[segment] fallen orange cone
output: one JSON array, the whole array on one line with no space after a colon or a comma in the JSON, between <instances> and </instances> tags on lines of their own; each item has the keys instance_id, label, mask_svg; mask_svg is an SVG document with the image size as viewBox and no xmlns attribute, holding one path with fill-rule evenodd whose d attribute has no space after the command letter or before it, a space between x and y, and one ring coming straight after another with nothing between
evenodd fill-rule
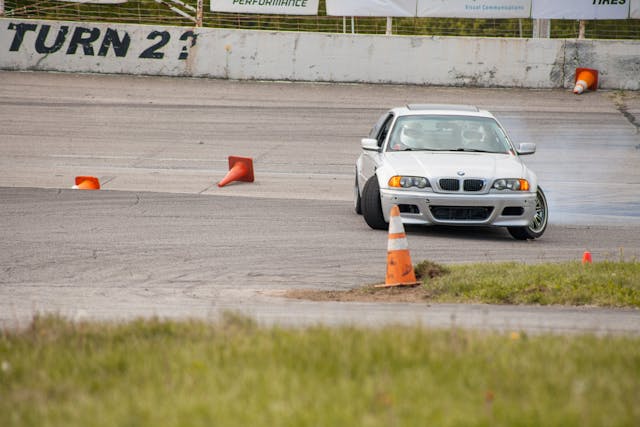
<instances>
[{"instance_id":1,"label":"fallen orange cone","mask_svg":"<svg viewBox=\"0 0 640 427\"><path fill-rule=\"evenodd\" d=\"M411 259L405 232L400 215L400 211L398 206L394 205L391 210L390 214L386 278L384 285L376 285L376 287L413 286L420 284L416 278L413 265Z\"/></svg>"},{"instance_id":2,"label":"fallen orange cone","mask_svg":"<svg viewBox=\"0 0 640 427\"><path fill-rule=\"evenodd\" d=\"M587 263L591 264L592 262L592 256L590 252L589 251L585 251L583 255L582 262L582 264L587 264Z\"/></svg>"},{"instance_id":3,"label":"fallen orange cone","mask_svg":"<svg viewBox=\"0 0 640 427\"><path fill-rule=\"evenodd\" d=\"M598 85L598 71L594 69L584 68L577 68L575 78L575 86L573 92L575 94L580 94L587 90L596 90Z\"/></svg>"},{"instance_id":4,"label":"fallen orange cone","mask_svg":"<svg viewBox=\"0 0 640 427\"><path fill-rule=\"evenodd\" d=\"M100 190L100 184L98 178L91 176L75 176L75 184L71 189L92 190Z\"/></svg>"},{"instance_id":5,"label":"fallen orange cone","mask_svg":"<svg viewBox=\"0 0 640 427\"><path fill-rule=\"evenodd\" d=\"M253 163L251 158L247 158L234 156L229 156L228 160L229 164L229 171L225 177L218 183L218 187L222 187L233 181L253 182L254 180Z\"/></svg>"}]
</instances>

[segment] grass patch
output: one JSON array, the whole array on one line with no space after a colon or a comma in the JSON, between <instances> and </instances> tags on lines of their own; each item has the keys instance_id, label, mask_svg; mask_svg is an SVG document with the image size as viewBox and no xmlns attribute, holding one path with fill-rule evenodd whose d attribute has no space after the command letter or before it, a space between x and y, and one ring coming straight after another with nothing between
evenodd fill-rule
<instances>
[{"instance_id":1,"label":"grass patch","mask_svg":"<svg viewBox=\"0 0 640 427\"><path fill-rule=\"evenodd\" d=\"M472 264L444 266L430 261L423 261L415 266L416 276L423 282L423 286L411 287L377 288L371 285L345 291L303 290L290 290L284 294L290 298L307 299L319 301L361 301L468 303L505 304L592 306L607 307L640 307L640 262L601 262L583 265L579 262L551 263L530 265L518 263Z\"/></svg>"},{"instance_id":2,"label":"grass patch","mask_svg":"<svg viewBox=\"0 0 640 427\"><path fill-rule=\"evenodd\" d=\"M532 265L513 263L457 265L446 268L448 272L432 278L424 276L424 289L433 301L444 302L472 302L502 304L581 305L611 307L640 307L640 262L601 262L584 265L578 262L554 263ZM416 268L419 273L422 267L420 263Z\"/></svg>"},{"instance_id":3,"label":"grass patch","mask_svg":"<svg viewBox=\"0 0 640 427\"><path fill-rule=\"evenodd\" d=\"M0 334L0 426L23 426L264 426L414 426L567 426L638 425L640 421L640 337L558 336L486 333L456 330L433 331L418 327L387 327L379 329L317 327L302 329L263 328L243 317L228 315L218 324L150 320L121 324L73 323L54 317L36 318L28 330Z\"/></svg>"}]
</instances>

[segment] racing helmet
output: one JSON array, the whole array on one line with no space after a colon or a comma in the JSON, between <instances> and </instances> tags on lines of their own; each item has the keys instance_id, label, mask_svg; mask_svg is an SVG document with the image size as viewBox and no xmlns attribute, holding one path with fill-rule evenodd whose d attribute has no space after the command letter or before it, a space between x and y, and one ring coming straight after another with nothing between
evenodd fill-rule
<instances>
[{"instance_id":1,"label":"racing helmet","mask_svg":"<svg viewBox=\"0 0 640 427\"><path fill-rule=\"evenodd\" d=\"M479 126L475 128L469 128L463 129L461 134L464 145L471 145L479 143L484 142L486 138L486 131L483 126Z\"/></svg>"},{"instance_id":2,"label":"racing helmet","mask_svg":"<svg viewBox=\"0 0 640 427\"><path fill-rule=\"evenodd\" d=\"M404 145L410 147L418 147L420 142L423 137L423 130L419 123L413 122L409 122L404 125L401 131L400 136L400 142Z\"/></svg>"}]
</instances>

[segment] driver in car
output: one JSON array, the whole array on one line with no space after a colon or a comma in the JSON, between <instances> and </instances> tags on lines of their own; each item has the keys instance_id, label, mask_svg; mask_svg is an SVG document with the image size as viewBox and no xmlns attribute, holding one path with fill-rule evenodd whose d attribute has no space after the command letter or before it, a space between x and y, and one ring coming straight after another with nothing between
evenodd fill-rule
<instances>
[{"instance_id":1,"label":"driver in car","mask_svg":"<svg viewBox=\"0 0 640 427\"><path fill-rule=\"evenodd\" d=\"M423 148L424 132L420 124L416 122L408 122L402 127L399 138L392 146L392 149L397 150L418 149Z\"/></svg>"},{"instance_id":2,"label":"driver in car","mask_svg":"<svg viewBox=\"0 0 640 427\"><path fill-rule=\"evenodd\" d=\"M462 131L462 135L463 147L466 149L491 152L504 152L505 150L504 146L499 141L494 131L486 129L484 125L481 125L474 129L467 128Z\"/></svg>"}]
</instances>

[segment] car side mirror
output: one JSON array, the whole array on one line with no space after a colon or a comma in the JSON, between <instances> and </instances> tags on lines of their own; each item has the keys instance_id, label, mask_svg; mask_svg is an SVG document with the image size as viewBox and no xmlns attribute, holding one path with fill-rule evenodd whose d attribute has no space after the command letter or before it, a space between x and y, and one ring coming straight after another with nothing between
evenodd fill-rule
<instances>
[{"instance_id":1,"label":"car side mirror","mask_svg":"<svg viewBox=\"0 0 640 427\"><path fill-rule=\"evenodd\" d=\"M517 146L516 150L519 155L527 155L534 154L536 151L536 144L534 143L521 143Z\"/></svg>"},{"instance_id":2,"label":"car side mirror","mask_svg":"<svg viewBox=\"0 0 640 427\"><path fill-rule=\"evenodd\" d=\"M379 148L377 139L369 138L363 138L361 141L361 145L362 149L372 151L378 151L381 149Z\"/></svg>"}]
</instances>

